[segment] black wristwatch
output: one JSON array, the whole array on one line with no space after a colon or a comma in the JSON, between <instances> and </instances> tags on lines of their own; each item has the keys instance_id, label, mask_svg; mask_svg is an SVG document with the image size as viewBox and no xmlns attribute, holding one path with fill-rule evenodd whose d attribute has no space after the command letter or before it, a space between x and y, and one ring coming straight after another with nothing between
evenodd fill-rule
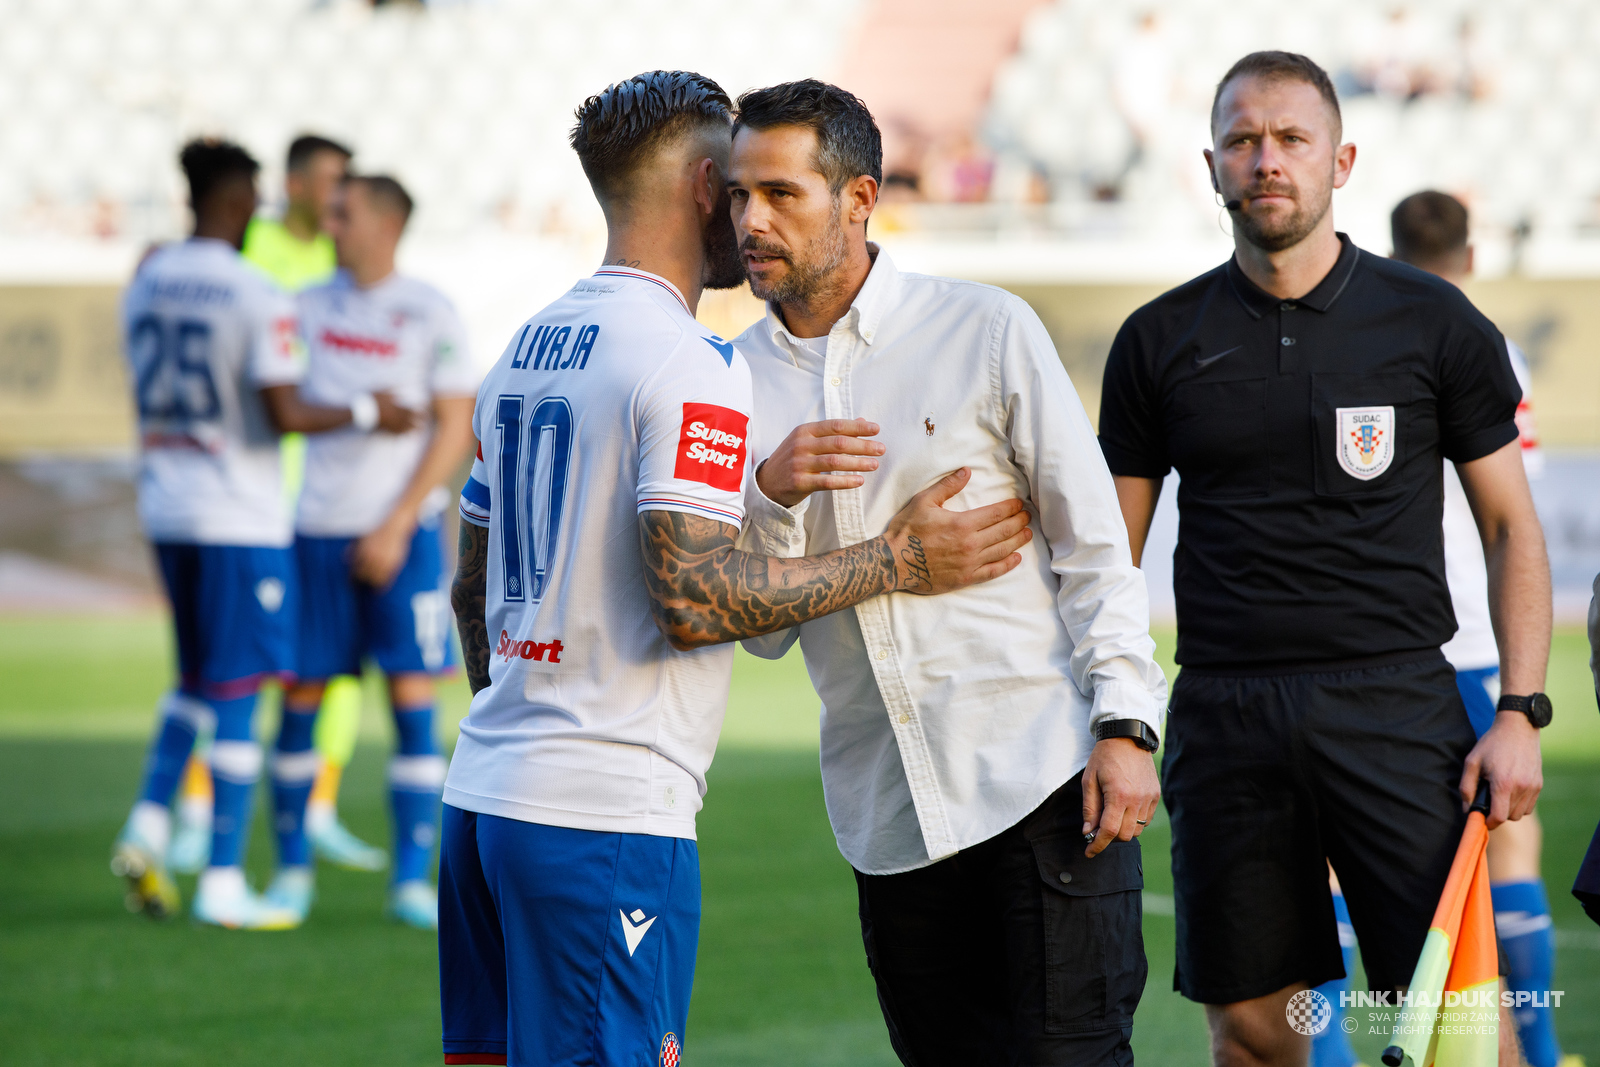
<instances>
[{"instance_id":1,"label":"black wristwatch","mask_svg":"<svg viewBox=\"0 0 1600 1067\"><path fill-rule=\"evenodd\" d=\"M1543 693L1535 693L1528 696L1522 696L1503 694L1498 699L1496 711L1515 711L1525 714L1533 726L1540 729L1547 727L1552 720L1553 708L1550 699Z\"/></svg>"},{"instance_id":2,"label":"black wristwatch","mask_svg":"<svg viewBox=\"0 0 1600 1067\"><path fill-rule=\"evenodd\" d=\"M1149 752L1155 752L1159 746L1159 738L1153 729L1140 719L1105 719L1094 727L1094 735L1097 742L1105 739L1125 737L1131 739L1140 747Z\"/></svg>"}]
</instances>

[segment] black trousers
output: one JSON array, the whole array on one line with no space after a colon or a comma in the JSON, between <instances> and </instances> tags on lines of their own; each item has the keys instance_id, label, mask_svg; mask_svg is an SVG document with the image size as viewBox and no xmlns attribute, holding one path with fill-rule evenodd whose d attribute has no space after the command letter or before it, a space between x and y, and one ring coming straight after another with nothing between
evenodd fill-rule
<instances>
[{"instance_id":1,"label":"black trousers","mask_svg":"<svg viewBox=\"0 0 1600 1067\"><path fill-rule=\"evenodd\" d=\"M922 869L894 875L856 875L866 952L893 1047L906 1067L1029 1067L1131 1065L1132 1018L1148 972L1142 940L1142 868L1138 841L1115 842L1093 860L1083 856L1081 775L1071 779L1023 821L989 840Z\"/></svg>"}]
</instances>

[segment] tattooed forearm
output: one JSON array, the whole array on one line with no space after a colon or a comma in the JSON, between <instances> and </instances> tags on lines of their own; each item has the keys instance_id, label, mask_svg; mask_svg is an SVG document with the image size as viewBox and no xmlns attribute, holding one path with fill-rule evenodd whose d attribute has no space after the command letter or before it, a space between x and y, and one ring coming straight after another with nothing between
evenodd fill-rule
<instances>
[{"instance_id":1,"label":"tattooed forearm","mask_svg":"<svg viewBox=\"0 0 1600 1067\"><path fill-rule=\"evenodd\" d=\"M451 587L451 604L457 619L465 671L474 694L489 686L489 664L491 652L486 619L486 568L489 534L487 529L463 521L460 528L457 571Z\"/></svg>"},{"instance_id":2,"label":"tattooed forearm","mask_svg":"<svg viewBox=\"0 0 1600 1067\"><path fill-rule=\"evenodd\" d=\"M688 649L775 632L846 608L901 586L895 562L888 543L882 537L827 554L794 559L781 559L745 553L733 547L737 530L721 522L684 513L652 511L638 517L644 563L656 623L675 648Z\"/></svg>"}]
</instances>

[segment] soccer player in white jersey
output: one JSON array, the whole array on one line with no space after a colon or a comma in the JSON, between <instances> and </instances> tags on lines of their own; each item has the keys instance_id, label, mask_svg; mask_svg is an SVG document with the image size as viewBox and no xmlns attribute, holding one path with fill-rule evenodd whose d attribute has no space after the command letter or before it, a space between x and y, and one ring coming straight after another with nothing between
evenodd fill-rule
<instances>
[{"instance_id":1,"label":"soccer player in white jersey","mask_svg":"<svg viewBox=\"0 0 1600 1067\"><path fill-rule=\"evenodd\" d=\"M702 290L742 281L724 183L730 148L730 99L713 81L686 72L653 72L618 83L582 104L571 140L608 221L606 265L523 325L487 376L473 416L480 456L462 493L461 549L452 595L474 697L446 779L439 905L444 1050L446 1063L565 1064L677 1064L681 1053L701 907L694 823L725 707L734 640L787 627L895 590L931 594L1003 574L1019 564L1027 517L1017 499L955 513L939 505L967 484L967 471L953 472L911 500L880 535L825 555L783 561L738 551L752 386L743 356L692 318Z\"/></svg>"},{"instance_id":2,"label":"soccer player in white jersey","mask_svg":"<svg viewBox=\"0 0 1600 1067\"><path fill-rule=\"evenodd\" d=\"M291 527L281 497L278 434L292 430L315 432L362 419L393 429L409 425L412 416L383 394L361 409L308 405L298 397L294 307L238 253L255 205L257 162L236 144L202 139L186 145L180 156L195 217L193 236L155 251L141 266L123 301L123 326L142 439L138 512L154 546L173 611L180 678L163 701L139 796L113 851L112 870L129 881L129 906L160 918L175 913L179 897L164 867L171 830L170 801L199 728L215 723L211 768L216 785L210 865L201 874L192 914L200 921L231 927L272 928L294 925L293 914L266 904L246 886L241 863L262 754L250 731L257 690L265 677L292 673L297 587L290 545Z\"/></svg>"},{"instance_id":3,"label":"soccer player in white jersey","mask_svg":"<svg viewBox=\"0 0 1600 1067\"><path fill-rule=\"evenodd\" d=\"M428 878L445 767L434 737L434 675L450 666L449 615L443 583L439 519L450 498L442 485L470 452L473 398L479 379L469 360L463 325L448 298L428 284L395 273L395 252L413 206L399 182L385 175L346 178L332 200L327 223L341 266L331 282L302 292L296 301L300 328L309 357L301 395L318 404L370 406L370 394L386 390L410 409L429 412L429 423L402 435L373 435L354 425L309 437L296 523L295 552L301 588L297 680L287 692L272 768L280 867L266 898L304 916L312 899L312 856L305 823L307 802L320 759L313 747L313 727L329 678L357 674L368 657L385 673L399 741L388 771L395 846L389 910L399 921L431 931L437 924L437 898Z\"/></svg>"}]
</instances>

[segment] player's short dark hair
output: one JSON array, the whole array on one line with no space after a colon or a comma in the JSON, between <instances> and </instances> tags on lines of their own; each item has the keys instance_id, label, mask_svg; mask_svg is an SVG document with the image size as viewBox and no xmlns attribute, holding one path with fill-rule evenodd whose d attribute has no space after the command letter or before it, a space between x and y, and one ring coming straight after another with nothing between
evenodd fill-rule
<instances>
[{"instance_id":1,"label":"player's short dark hair","mask_svg":"<svg viewBox=\"0 0 1600 1067\"><path fill-rule=\"evenodd\" d=\"M288 148L286 166L288 171L293 172L304 170L315 155L321 152L333 152L342 156L347 160L353 158L353 151L343 144L319 135L303 134L294 139Z\"/></svg>"},{"instance_id":2,"label":"player's short dark hair","mask_svg":"<svg viewBox=\"0 0 1600 1067\"><path fill-rule=\"evenodd\" d=\"M1430 190L1409 195L1395 207L1391 215L1391 233L1395 258L1413 265L1421 266L1438 264L1465 252L1469 237L1469 211L1459 199L1446 193Z\"/></svg>"},{"instance_id":3,"label":"player's short dark hair","mask_svg":"<svg viewBox=\"0 0 1600 1067\"><path fill-rule=\"evenodd\" d=\"M1282 51L1270 50L1250 53L1240 59L1230 68L1217 85L1210 114L1211 125L1215 129L1221 97L1226 87L1237 78L1253 77L1271 81L1277 80L1302 82L1316 88L1334 116L1335 141L1342 135L1342 113L1334 85L1326 71L1306 55Z\"/></svg>"},{"instance_id":4,"label":"player's short dark hair","mask_svg":"<svg viewBox=\"0 0 1600 1067\"><path fill-rule=\"evenodd\" d=\"M198 209L218 187L231 179L241 178L252 180L260 170L259 164L244 148L232 142L217 138L197 138L184 145L179 154L179 162L189 184L191 205Z\"/></svg>"},{"instance_id":5,"label":"player's short dark hair","mask_svg":"<svg viewBox=\"0 0 1600 1067\"><path fill-rule=\"evenodd\" d=\"M408 221L414 207L414 201L402 184L391 175L350 175L345 180L346 185L360 185L368 196L379 208L399 215L403 224Z\"/></svg>"},{"instance_id":6,"label":"player's short dark hair","mask_svg":"<svg viewBox=\"0 0 1600 1067\"><path fill-rule=\"evenodd\" d=\"M695 128L719 126L726 130L730 122L732 103L726 92L712 79L691 71L658 71L645 72L615 84L585 100L575 113L576 121L569 140L597 196L606 201L622 192L627 182L657 149Z\"/></svg>"},{"instance_id":7,"label":"player's short dark hair","mask_svg":"<svg viewBox=\"0 0 1600 1067\"><path fill-rule=\"evenodd\" d=\"M882 143L880 131L867 107L858 97L839 87L811 78L749 91L738 97L734 136L742 129L764 130L782 126L803 126L815 131L817 144L812 166L827 179L831 193L837 196L847 182L866 174L882 185Z\"/></svg>"}]
</instances>

